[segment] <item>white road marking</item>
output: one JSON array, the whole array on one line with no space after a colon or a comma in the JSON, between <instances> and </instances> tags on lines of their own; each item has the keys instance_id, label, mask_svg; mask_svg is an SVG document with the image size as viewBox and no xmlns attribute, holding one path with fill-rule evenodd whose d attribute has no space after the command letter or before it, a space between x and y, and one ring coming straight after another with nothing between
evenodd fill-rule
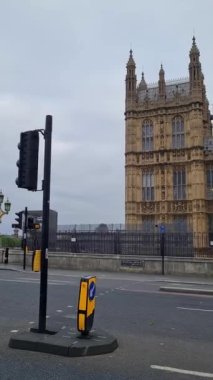
<instances>
[{"instance_id":1,"label":"white road marking","mask_svg":"<svg viewBox=\"0 0 213 380\"><path fill-rule=\"evenodd\" d=\"M33 321L31 321L27 323L31 324L34 324L36 322Z\"/></svg>"},{"instance_id":2,"label":"white road marking","mask_svg":"<svg viewBox=\"0 0 213 380\"><path fill-rule=\"evenodd\" d=\"M53 283L66 284L71 285L69 284L74 284L74 282L61 280L53 279L55 280L51 279L53 280L48 279L48 283ZM26 277L23 278L19 277L20 280L24 280L35 281L40 282L40 278L36 278Z\"/></svg>"},{"instance_id":3,"label":"white road marking","mask_svg":"<svg viewBox=\"0 0 213 380\"><path fill-rule=\"evenodd\" d=\"M16 282L20 283L18 282L23 283L28 283L26 282L30 283L29 282L33 283L34 282L23 280L19 280L5 279L0 279L0 281L7 282Z\"/></svg>"},{"instance_id":4,"label":"white road marking","mask_svg":"<svg viewBox=\"0 0 213 380\"><path fill-rule=\"evenodd\" d=\"M20 330L13 330L9 331L12 333L16 333Z\"/></svg>"},{"instance_id":5,"label":"white road marking","mask_svg":"<svg viewBox=\"0 0 213 380\"><path fill-rule=\"evenodd\" d=\"M208 373L195 371L181 369L170 367L165 366L151 365L151 368L154 369L161 370L169 372L184 374L191 375L204 378L213 378L213 374L212 373Z\"/></svg>"},{"instance_id":6,"label":"white road marking","mask_svg":"<svg viewBox=\"0 0 213 380\"><path fill-rule=\"evenodd\" d=\"M73 306L71 305L67 305L67 308L73 308Z\"/></svg>"},{"instance_id":7,"label":"white road marking","mask_svg":"<svg viewBox=\"0 0 213 380\"><path fill-rule=\"evenodd\" d=\"M77 316L75 315L66 315L65 318L72 319L77 319Z\"/></svg>"},{"instance_id":8,"label":"white road marking","mask_svg":"<svg viewBox=\"0 0 213 380\"><path fill-rule=\"evenodd\" d=\"M177 307L177 309L183 310L196 311L209 312L213 312L213 309L207 309L193 308L181 307Z\"/></svg>"},{"instance_id":9,"label":"white road marking","mask_svg":"<svg viewBox=\"0 0 213 380\"><path fill-rule=\"evenodd\" d=\"M65 286L69 284L67 284L56 282L48 281L48 286L54 285L59 286Z\"/></svg>"},{"instance_id":10,"label":"white road marking","mask_svg":"<svg viewBox=\"0 0 213 380\"><path fill-rule=\"evenodd\" d=\"M7 282L24 283L34 284L38 285L40 281L40 279L36 279L32 280L33 279L27 279L27 278L22 280L20 279L15 279L17 280L9 279L0 279L0 281ZM48 281L48 285L55 285L59 286L70 285L70 283L66 282L68 283L55 282L55 280L51 280L53 281Z\"/></svg>"},{"instance_id":11,"label":"white road marking","mask_svg":"<svg viewBox=\"0 0 213 380\"><path fill-rule=\"evenodd\" d=\"M23 280L27 281L25 280L36 281L40 281L40 278L38 278L32 277L34 278L28 277L19 277L19 280Z\"/></svg>"},{"instance_id":12,"label":"white road marking","mask_svg":"<svg viewBox=\"0 0 213 380\"><path fill-rule=\"evenodd\" d=\"M60 310L56 310L56 312L60 313L64 312L63 311L59 309Z\"/></svg>"}]
</instances>

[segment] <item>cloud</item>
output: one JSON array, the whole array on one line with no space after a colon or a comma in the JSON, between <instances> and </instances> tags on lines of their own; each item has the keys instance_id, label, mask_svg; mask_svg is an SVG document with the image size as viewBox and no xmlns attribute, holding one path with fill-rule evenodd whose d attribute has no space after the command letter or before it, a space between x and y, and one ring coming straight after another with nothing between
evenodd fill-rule
<instances>
[{"instance_id":1,"label":"cloud","mask_svg":"<svg viewBox=\"0 0 213 380\"><path fill-rule=\"evenodd\" d=\"M213 81L212 74L213 58L209 28L213 7L212 0L206 0L205 4L192 0L175 2L175 0L149 1L134 0L130 3L122 0L102 2L95 0L91 3L85 0L74 2L67 0L20 0L16 2L9 0L1 3L0 28L1 57L0 64L0 120L1 132L0 187L13 204L10 215L4 217L0 232L11 231L11 224L14 220L14 212L21 210L26 206L30 209L42 209L42 192L33 193L16 187L15 180L17 173L18 145L20 133L27 130L44 128L46 114L53 115L52 169L51 178L51 208L59 211L59 224L113 222L124 223L124 155L125 123L124 119L126 66L130 47L132 47L137 67L138 80L143 69L148 82L157 81L160 63L164 64L166 79L188 76L189 51L194 28L201 55L201 59L209 99L211 105L213 93ZM43 177L43 139L40 135L39 188Z\"/></svg>"}]
</instances>

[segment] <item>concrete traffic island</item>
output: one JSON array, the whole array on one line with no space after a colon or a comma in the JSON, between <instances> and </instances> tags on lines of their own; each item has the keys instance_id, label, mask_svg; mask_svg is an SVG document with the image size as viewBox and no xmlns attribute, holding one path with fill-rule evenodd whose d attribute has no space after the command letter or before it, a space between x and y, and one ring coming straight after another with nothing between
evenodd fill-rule
<instances>
[{"instance_id":1,"label":"concrete traffic island","mask_svg":"<svg viewBox=\"0 0 213 380\"><path fill-rule=\"evenodd\" d=\"M39 316L39 327L17 333L10 338L9 347L19 349L46 353L64 356L73 357L97 355L109 353L113 352L118 346L118 340L104 331L96 329L92 329L94 317L96 300L95 296L96 292L96 276L81 276L78 302L77 315L77 327L78 333L76 333L76 329L69 326L60 321L59 316L49 323L51 323L51 328L46 328L46 302L40 303Z\"/></svg>"},{"instance_id":2,"label":"concrete traffic island","mask_svg":"<svg viewBox=\"0 0 213 380\"><path fill-rule=\"evenodd\" d=\"M44 333L33 332L31 331L17 333L10 338L9 347L12 348L47 353L57 355L72 357L99 355L112 352L119 346L116 338L101 330L93 329L88 336L84 336L79 333L76 333L76 330L64 325L58 332Z\"/></svg>"}]
</instances>

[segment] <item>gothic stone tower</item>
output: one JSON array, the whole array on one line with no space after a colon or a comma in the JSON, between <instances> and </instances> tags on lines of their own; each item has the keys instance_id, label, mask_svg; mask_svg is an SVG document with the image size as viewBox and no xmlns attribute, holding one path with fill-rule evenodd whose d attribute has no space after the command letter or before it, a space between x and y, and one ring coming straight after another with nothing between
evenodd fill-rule
<instances>
[{"instance_id":1,"label":"gothic stone tower","mask_svg":"<svg viewBox=\"0 0 213 380\"><path fill-rule=\"evenodd\" d=\"M204 79L199 58L200 54L194 36L189 56L189 78L172 81L165 81L165 73L161 64L158 83L150 85L146 83L143 72L141 81L137 87L136 67L133 57L132 50L127 64L125 118L126 124L125 171L126 176L125 189L125 208L126 226L142 226L143 231L154 231L156 225L165 224L168 231L188 231L206 233L213 229L213 153L211 152L212 136L211 118L205 91Z\"/></svg>"}]
</instances>

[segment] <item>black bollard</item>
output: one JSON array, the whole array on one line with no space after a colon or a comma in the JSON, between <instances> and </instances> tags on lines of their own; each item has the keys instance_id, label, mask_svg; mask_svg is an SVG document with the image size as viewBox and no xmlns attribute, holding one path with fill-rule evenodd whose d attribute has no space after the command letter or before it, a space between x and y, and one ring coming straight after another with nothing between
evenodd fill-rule
<instances>
[{"instance_id":1,"label":"black bollard","mask_svg":"<svg viewBox=\"0 0 213 380\"><path fill-rule=\"evenodd\" d=\"M8 246L5 250L5 254L4 263L7 264L8 264L9 250Z\"/></svg>"}]
</instances>

